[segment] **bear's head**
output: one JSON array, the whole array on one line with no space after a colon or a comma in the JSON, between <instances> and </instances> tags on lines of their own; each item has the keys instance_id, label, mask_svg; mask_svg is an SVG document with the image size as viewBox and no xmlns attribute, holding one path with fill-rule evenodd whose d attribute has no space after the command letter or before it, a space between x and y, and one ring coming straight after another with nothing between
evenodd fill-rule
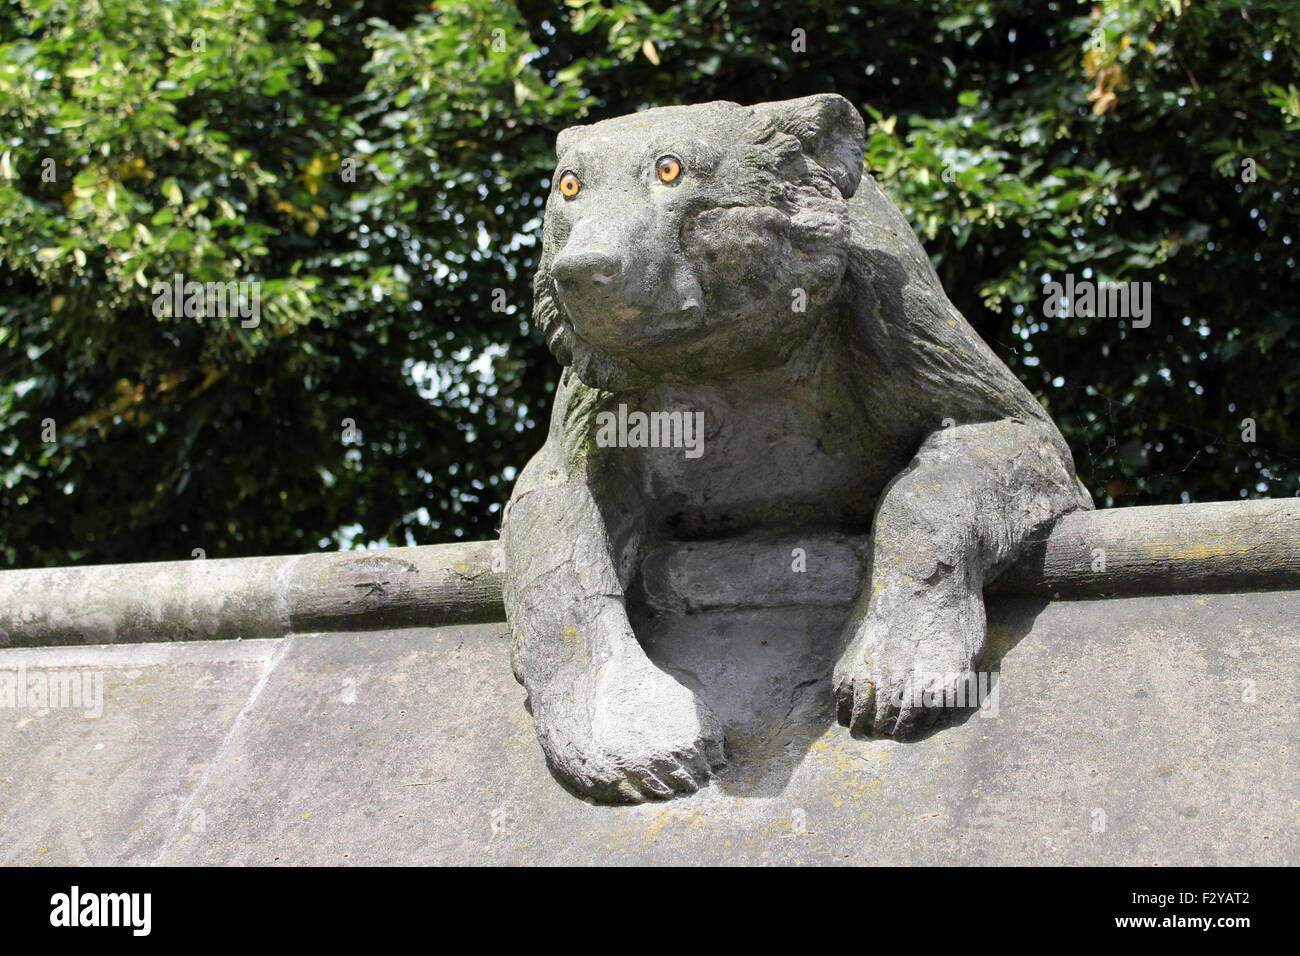
<instances>
[{"instance_id":1,"label":"bear's head","mask_svg":"<svg viewBox=\"0 0 1300 956\"><path fill-rule=\"evenodd\" d=\"M563 131L557 139L557 165L545 213L542 256L534 284L534 317L554 354L589 386L608 389L660 381L705 379L720 371L778 364L803 342L841 288L851 241L847 201L860 183L865 129L860 115L848 101L833 94L745 107L729 102L658 108Z\"/></svg>"}]
</instances>

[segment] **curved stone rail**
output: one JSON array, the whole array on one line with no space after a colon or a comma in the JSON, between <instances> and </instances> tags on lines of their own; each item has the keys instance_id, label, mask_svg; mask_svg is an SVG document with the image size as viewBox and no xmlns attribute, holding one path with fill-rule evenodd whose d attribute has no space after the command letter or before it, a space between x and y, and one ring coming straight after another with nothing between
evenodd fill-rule
<instances>
[{"instance_id":1,"label":"curved stone rail","mask_svg":"<svg viewBox=\"0 0 1300 956\"><path fill-rule=\"evenodd\" d=\"M491 570L500 547L494 542L467 543L275 557L201 560L0 571L0 646L16 646L274 638L297 632L481 623L502 618L500 573Z\"/></svg>"},{"instance_id":2,"label":"curved stone rail","mask_svg":"<svg viewBox=\"0 0 1300 956\"><path fill-rule=\"evenodd\" d=\"M477 623L502 620L500 547L492 541L388 549L240 559L221 559L0 571L0 647L278 637L292 633ZM1300 498L1113 509L1069 514L989 587L992 594L1062 597L1300 589ZM752 601L757 605L849 603L856 574L844 555L864 556L864 538L836 543L827 576L772 574L772 587ZM700 593L725 593L727 563L700 542L673 564L673 573Z\"/></svg>"}]
</instances>

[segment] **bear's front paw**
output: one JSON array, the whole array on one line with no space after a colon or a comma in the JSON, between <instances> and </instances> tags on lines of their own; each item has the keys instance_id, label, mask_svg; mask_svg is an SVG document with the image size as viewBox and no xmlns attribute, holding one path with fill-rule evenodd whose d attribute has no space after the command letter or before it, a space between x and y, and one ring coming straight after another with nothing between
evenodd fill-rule
<instances>
[{"instance_id":1,"label":"bear's front paw","mask_svg":"<svg viewBox=\"0 0 1300 956\"><path fill-rule=\"evenodd\" d=\"M989 690L987 682L980 684L973 667L983 652L985 629L982 601L978 593L948 603L928 602L918 594L897 607L902 613L889 614L868 612L865 619L857 623L852 640L835 667L833 681L838 720L855 736L868 735L907 738L929 729L945 711L982 705Z\"/></svg>"},{"instance_id":2,"label":"bear's front paw","mask_svg":"<svg viewBox=\"0 0 1300 956\"><path fill-rule=\"evenodd\" d=\"M687 689L638 654L608 660L586 686L534 709L544 747L552 770L578 792L604 802L639 802L693 792L706 785L723 762L723 732L715 716Z\"/></svg>"}]
</instances>

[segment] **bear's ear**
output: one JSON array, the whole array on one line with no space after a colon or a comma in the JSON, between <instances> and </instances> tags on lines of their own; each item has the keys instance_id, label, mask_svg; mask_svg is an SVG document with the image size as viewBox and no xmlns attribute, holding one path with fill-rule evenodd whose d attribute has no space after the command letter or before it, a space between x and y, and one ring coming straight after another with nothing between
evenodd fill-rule
<instances>
[{"instance_id":1,"label":"bear's ear","mask_svg":"<svg viewBox=\"0 0 1300 956\"><path fill-rule=\"evenodd\" d=\"M583 125L564 128L557 136L556 143L556 154L557 158L561 155L580 138L590 127Z\"/></svg>"},{"instance_id":2,"label":"bear's ear","mask_svg":"<svg viewBox=\"0 0 1300 956\"><path fill-rule=\"evenodd\" d=\"M755 105L752 109L756 115L769 120L780 130L794 136L803 146L804 152L827 171L845 199L852 197L862 178L865 140L865 125L857 109L845 98L836 94L818 94L802 98Z\"/></svg>"}]
</instances>

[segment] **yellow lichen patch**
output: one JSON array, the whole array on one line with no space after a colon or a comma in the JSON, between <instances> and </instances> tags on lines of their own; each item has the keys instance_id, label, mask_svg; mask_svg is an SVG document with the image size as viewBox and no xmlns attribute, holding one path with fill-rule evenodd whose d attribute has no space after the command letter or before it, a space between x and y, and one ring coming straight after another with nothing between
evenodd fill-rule
<instances>
[{"instance_id":1,"label":"yellow lichen patch","mask_svg":"<svg viewBox=\"0 0 1300 956\"><path fill-rule=\"evenodd\" d=\"M1217 545L1206 543L1199 543L1188 545L1182 545L1165 542L1145 542L1140 546L1149 557L1161 559L1203 560L1228 557L1249 552L1248 545L1236 546L1233 542Z\"/></svg>"},{"instance_id":2,"label":"yellow lichen patch","mask_svg":"<svg viewBox=\"0 0 1300 956\"><path fill-rule=\"evenodd\" d=\"M658 812L653 820L642 832L643 843L650 843L658 840L662 831L670 821L682 825L673 829L688 828L698 830L703 828L710 822L707 815L695 809L684 810L673 808L669 808ZM735 806L739 808L741 801L737 801Z\"/></svg>"},{"instance_id":3,"label":"yellow lichen patch","mask_svg":"<svg viewBox=\"0 0 1300 956\"><path fill-rule=\"evenodd\" d=\"M669 820L673 811L669 810L663 810L657 816L653 822L648 825L644 831L644 840L647 842L652 842L657 839L659 832Z\"/></svg>"},{"instance_id":4,"label":"yellow lichen patch","mask_svg":"<svg viewBox=\"0 0 1300 956\"><path fill-rule=\"evenodd\" d=\"M631 801L634 801L640 798L640 794L632 784L628 781L624 780L619 782L617 788L620 793Z\"/></svg>"},{"instance_id":5,"label":"yellow lichen patch","mask_svg":"<svg viewBox=\"0 0 1300 956\"><path fill-rule=\"evenodd\" d=\"M986 641L986 659L998 659L1013 647L1014 641L1014 635L1010 627L1002 624L996 624L988 626Z\"/></svg>"}]
</instances>

